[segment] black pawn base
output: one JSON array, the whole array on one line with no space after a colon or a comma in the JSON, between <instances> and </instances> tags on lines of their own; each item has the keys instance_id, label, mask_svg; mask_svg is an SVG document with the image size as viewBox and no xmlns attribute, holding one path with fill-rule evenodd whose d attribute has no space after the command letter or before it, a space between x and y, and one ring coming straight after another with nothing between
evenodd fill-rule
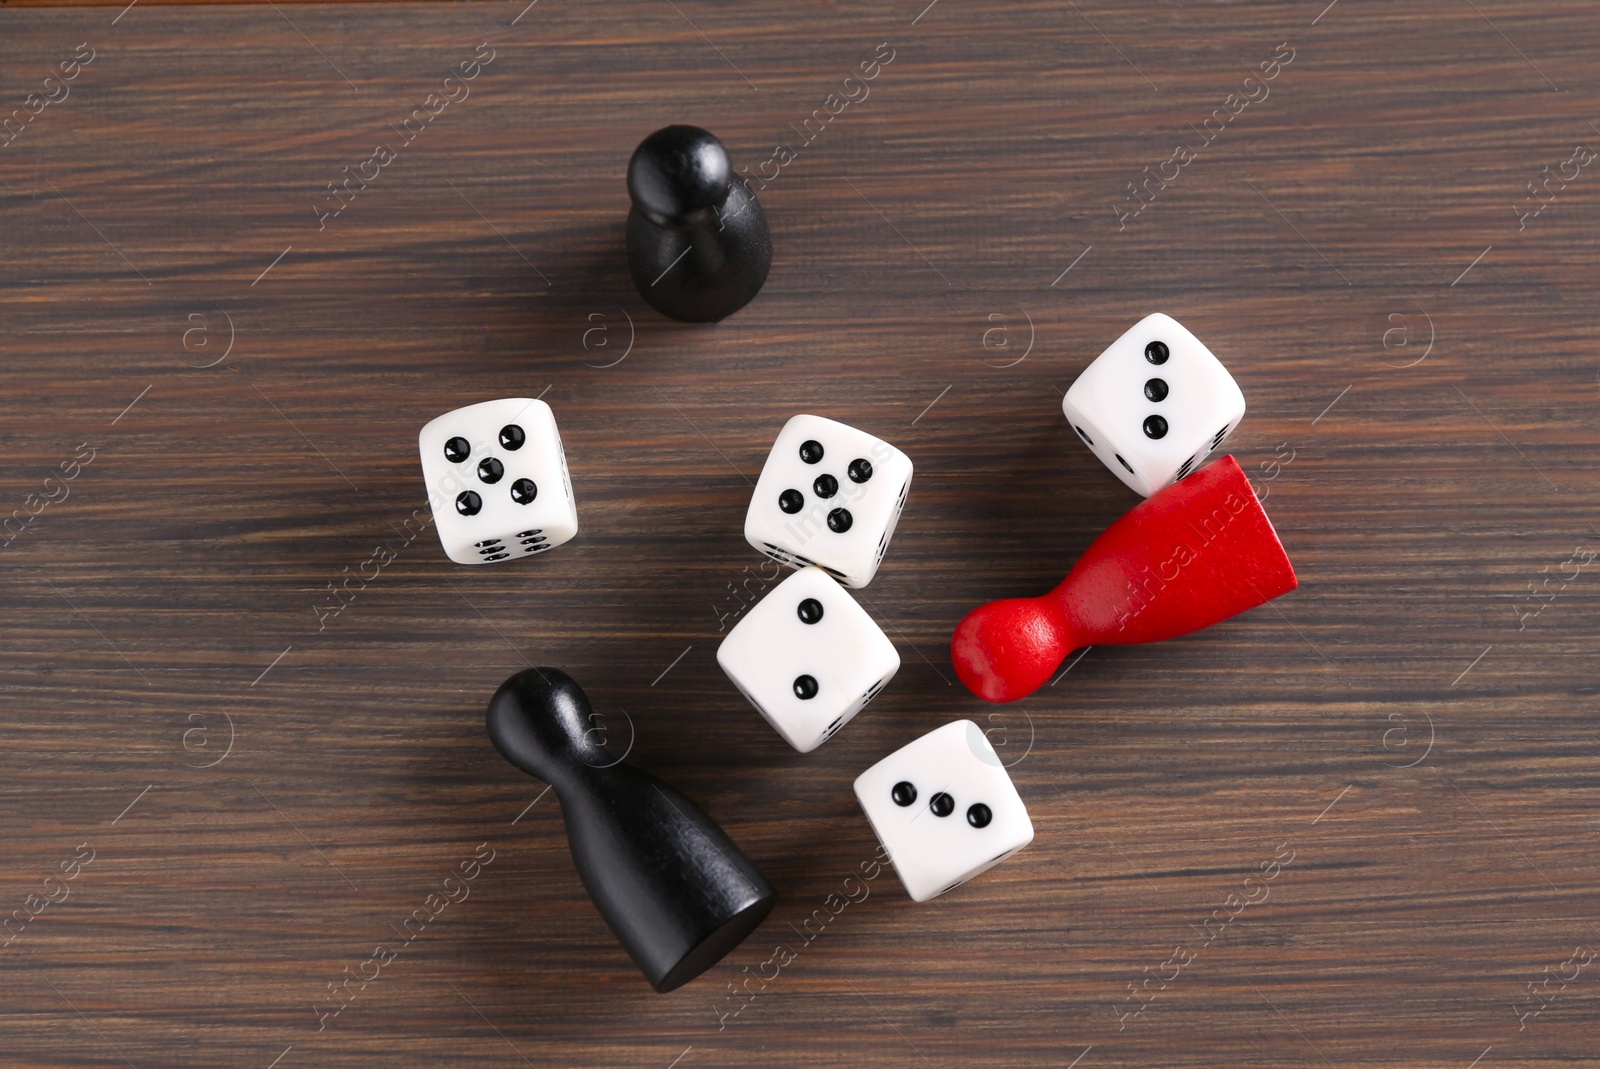
<instances>
[{"instance_id":1,"label":"black pawn base","mask_svg":"<svg viewBox=\"0 0 1600 1069\"><path fill-rule=\"evenodd\" d=\"M643 963L636 960L657 993L666 993L686 984L714 965L736 948L763 922L775 904L775 893L769 892L765 897L752 899L749 904L729 917L722 925L688 948L670 968L652 973ZM674 954L670 953L662 958L662 965Z\"/></svg>"},{"instance_id":2,"label":"black pawn base","mask_svg":"<svg viewBox=\"0 0 1600 1069\"><path fill-rule=\"evenodd\" d=\"M763 285L770 269L772 250L764 212L742 177L731 177L729 195L719 210L720 224L678 231L654 224L636 208L630 211L627 226L628 265L635 287L649 305L664 316L686 322L716 322L734 313L751 301Z\"/></svg>"}]
</instances>

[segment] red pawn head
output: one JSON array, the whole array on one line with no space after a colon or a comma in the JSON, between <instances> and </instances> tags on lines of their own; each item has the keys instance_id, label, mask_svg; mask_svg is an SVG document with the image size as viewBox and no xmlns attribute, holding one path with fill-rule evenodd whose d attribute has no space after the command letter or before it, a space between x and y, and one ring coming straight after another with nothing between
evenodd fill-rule
<instances>
[{"instance_id":1,"label":"red pawn head","mask_svg":"<svg viewBox=\"0 0 1600 1069\"><path fill-rule=\"evenodd\" d=\"M1174 638L1216 624L1294 589L1298 584L1289 560L1248 480L1232 456L1226 456L1185 479L1158 492L1120 518L1093 543L1057 588L1042 597L1000 600L974 609L959 623L952 640L952 658L959 677L976 695L990 701L1005 702L1025 697L1043 684L1072 650L1090 644L1138 644Z\"/></svg>"}]
</instances>

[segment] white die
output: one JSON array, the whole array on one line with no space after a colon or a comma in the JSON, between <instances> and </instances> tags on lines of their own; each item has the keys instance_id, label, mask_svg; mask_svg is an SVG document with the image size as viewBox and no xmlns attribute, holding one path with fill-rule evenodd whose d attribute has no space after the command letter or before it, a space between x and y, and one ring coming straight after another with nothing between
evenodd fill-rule
<instances>
[{"instance_id":1,"label":"white die","mask_svg":"<svg viewBox=\"0 0 1600 1069\"><path fill-rule=\"evenodd\" d=\"M975 723L961 719L934 730L882 759L854 780L855 794L912 900L923 903L976 876L1029 844L1034 830L1025 807L992 745Z\"/></svg>"},{"instance_id":2,"label":"white die","mask_svg":"<svg viewBox=\"0 0 1600 1069\"><path fill-rule=\"evenodd\" d=\"M1237 426L1245 411L1244 396L1228 370L1193 334L1171 317L1157 312L1139 321L1101 354L1079 376L1063 398L1062 409L1073 428L1106 467L1134 491L1146 497L1191 473Z\"/></svg>"},{"instance_id":3,"label":"white die","mask_svg":"<svg viewBox=\"0 0 1600 1069\"><path fill-rule=\"evenodd\" d=\"M563 449L551 407L536 398L506 398L467 406L437 417L420 430L419 444L423 473L436 528L446 555L459 564L481 564L540 553L570 540L577 532L577 513Z\"/></svg>"},{"instance_id":4,"label":"white die","mask_svg":"<svg viewBox=\"0 0 1600 1069\"><path fill-rule=\"evenodd\" d=\"M899 654L880 628L843 588L817 566L801 568L767 594L727 635L716 652L719 665L762 716L799 752L811 752L833 735L883 689L901 665Z\"/></svg>"},{"instance_id":5,"label":"white die","mask_svg":"<svg viewBox=\"0 0 1600 1069\"><path fill-rule=\"evenodd\" d=\"M831 419L801 414L790 419L779 434L759 477L746 517L745 537L754 548L793 568L816 564L849 587L864 587L871 581L884 555L909 491L913 463L904 453L881 439Z\"/></svg>"}]
</instances>

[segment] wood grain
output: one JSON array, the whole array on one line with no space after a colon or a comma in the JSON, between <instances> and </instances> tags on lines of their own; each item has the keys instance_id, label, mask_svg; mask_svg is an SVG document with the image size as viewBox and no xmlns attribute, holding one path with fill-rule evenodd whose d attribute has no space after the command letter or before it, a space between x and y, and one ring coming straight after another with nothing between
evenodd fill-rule
<instances>
[{"instance_id":1,"label":"wood grain","mask_svg":"<svg viewBox=\"0 0 1600 1069\"><path fill-rule=\"evenodd\" d=\"M1593 67L1600 22L1589 2L991 3L579 4L518 4L256 7L33 10L0 14L5 109L20 107L81 41L95 57L0 153L0 518L50 501L0 553L0 912L46 906L2 948L2 1066L806 1066L1499 1066L1592 1063L1600 973L1573 949L1600 946L1596 703L1600 528L1594 332L1600 175L1547 179L1600 136ZM1208 632L1158 647L1092 650L1034 700L988 708L952 683L949 630L977 602L1046 589L1134 498L1070 437L1058 400L1077 372L1133 320L1158 308L1183 320L1231 366L1251 407L1231 447L1259 486L1302 580L1295 594ZM751 483L782 420L801 410L830 415L893 440L918 466L907 514L865 603L900 648L905 667L870 710L813 755L797 756L751 711L713 663L719 637L772 574L740 537ZM554 799L495 755L483 732L484 703L502 679L530 663L566 668L633 739L632 755L717 817L781 892L771 920L729 959L678 993L654 996L601 924L574 874ZM760 194L774 227L775 266L757 301L715 328L665 323L631 291L621 257L625 160L643 134L674 120L713 128L752 173L784 142L798 154ZM848 789L854 774L912 737L959 716L979 719L1001 746L1038 829L1030 849L934 904L912 905L886 871L862 901L837 904L876 844ZM560 418L581 513L579 539L524 565L461 569L420 528L416 429L446 408L512 394L543 394ZM495 57L337 217L317 222L328 187L371 156L481 42ZM804 143L802 129L882 42L894 50L869 91ZM465 900L404 926L482 844L494 853ZM397 556L320 627L317 607L382 544ZM1129 193L1183 144L1199 150L1131 219ZM336 1017L330 985L379 970ZM1238 107L1211 144L1194 128ZM1256 89L1281 43L1294 57ZM1530 219L1529 182L1555 200Z\"/></svg>"}]
</instances>

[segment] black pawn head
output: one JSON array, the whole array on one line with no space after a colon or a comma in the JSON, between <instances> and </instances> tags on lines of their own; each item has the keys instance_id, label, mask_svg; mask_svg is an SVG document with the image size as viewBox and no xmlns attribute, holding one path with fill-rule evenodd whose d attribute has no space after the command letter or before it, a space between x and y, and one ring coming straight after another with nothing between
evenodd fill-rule
<instances>
[{"instance_id":1,"label":"black pawn head","mask_svg":"<svg viewBox=\"0 0 1600 1069\"><path fill-rule=\"evenodd\" d=\"M616 762L596 740L592 707L583 691L573 679L558 669L545 667L522 670L502 684L488 704L487 730L495 746L511 764L552 784L567 778L568 771L582 765L605 768Z\"/></svg>"},{"instance_id":2,"label":"black pawn head","mask_svg":"<svg viewBox=\"0 0 1600 1069\"><path fill-rule=\"evenodd\" d=\"M673 229L682 229L709 224L728 195L733 171L725 148L718 138L703 128L690 125L671 125L656 131L643 140L632 155L628 170L628 188L633 203L651 222Z\"/></svg>"}]
</instances>

